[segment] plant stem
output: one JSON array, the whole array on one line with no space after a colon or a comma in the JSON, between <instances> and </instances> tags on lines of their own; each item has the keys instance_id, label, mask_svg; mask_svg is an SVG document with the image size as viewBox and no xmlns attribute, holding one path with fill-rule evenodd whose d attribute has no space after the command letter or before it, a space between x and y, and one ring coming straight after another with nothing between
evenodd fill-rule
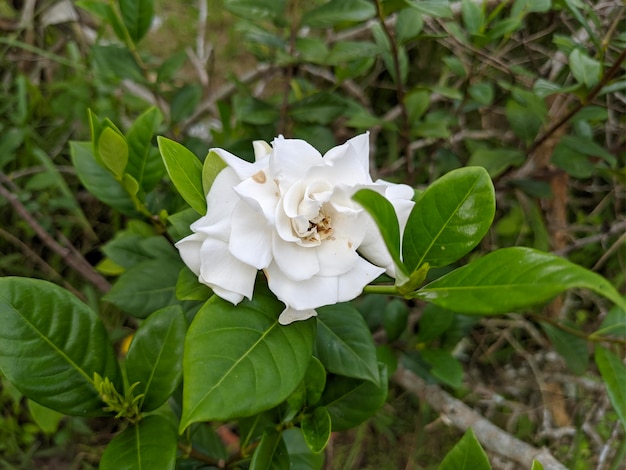
<instances>
[{"instance_id":1,"label":"plant stem","mask_svg":"<svg viewBox=\"0 0 626 470\"><path fill-rule=\"evenodd\" d=\"M394 285L367 285L364 289L364 293L368 293L384 295L399 295L397 287Z\"/></svg>"}]
</instances>

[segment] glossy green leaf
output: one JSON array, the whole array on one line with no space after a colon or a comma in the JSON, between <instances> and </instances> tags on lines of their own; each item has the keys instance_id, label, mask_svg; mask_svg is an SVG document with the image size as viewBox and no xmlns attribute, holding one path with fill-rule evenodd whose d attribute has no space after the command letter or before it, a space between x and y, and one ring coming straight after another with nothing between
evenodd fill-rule
<instances>
[{"instance_id":1,"label":"glossy green leaf","mask_svg":"<svg viewBox=\"0 0 626 470\"><path fill-rule=\"evenodd\" d=\"M379 364L379 379L380 387L372 382L340 376L330 377L325 388L320 404L325 406L331 418L332 426L332 431L340 431L354 427L373 416L386 400L388 383L387 371L385 365Z\"/></svg>"},{"instance_id":2,"label":"glossy green leaf","mask_svg":"<svg viewBox=\"0 0 626 470\"><path fill-rule=\"evenodd\" d=\"M587 342L584 338L579 337L567 332L547 323L541 323L542 327L557 351L564 359L569 370L574 374L581 375L585 373L588 367L589 361L589 354ZM565 325L571 328L573 325Z\"/></svg>"},{"instance_id":3,"label":"glossy green leaf","mask_svg":"<svg viewBox=\"0 0 626 470\"><path fill-rule=\"evenodd\" d=\"M138 318L144 318L157 310L176 302L175 291L179 272L183 264L182 261L167 257L168 258L153 259L142 262L130 269L117 280L110 291L102 298L126 312Z\"/></svg>"},{"instance_id":4,"label":"glossy green leaf","mask_svg":"<svg viewBox=\"0 0 626 470\"><path fill-rule=\"evenodd\" d=\"M301 429L305 440L312 452L319 453L323 451L329 442L331 433L331 418L326 408L324 406L315 408L310 414L305 415L301 422Z\"/></svg>"},{"instance_id":5,"label":"glossy green leaf","mask_svg":"<svg viewBox=\"0 0 626 470\"><path fill-rule=\"evenodd\" d=\"M206 200L202 184L202 165L200 161L193 153L177 142L159 136L157 139L162 158L168 173L175 187L186 202L197 212L203 216L206 212Z\"/></svg>"},{"instance_id":6,"label":"glossy green leaf","mask_svg":"<svg viewBox=\"0 0 626 470\"><path fill-rule=\"evenodd\" d=\"M566 135L562 137L560 142L568 147L586 155L601 158L613 167L617 164L617 160L615 156L602 146L593 141L592 137L585 136Z\"/></svg>"},{"instance_id":7,"label":"glossy green leaf","mask_svg":"<svg viewBox=\"0 0 626 470\"><path fill-rule=\"evenodd\" d=\"M176 305L163 308L152 314L144 321L135 333L126 358L126 368L129 385L140 383L134 390L135 395L144 394L143 398L139 401L139 406L142 411L151 411L162 405L170 396L178 386L182 378L182 363L184 339L187 327L185 318L181 307Z\"/></svg>"},{"instance_id":8,"label":"glossy green leaf","mask_svg":"<svg viewBox=\"0 0 626 470\"><path fill-rule=\"evenodd\" d=\"M322 470L324 462L324 454L316 454L312 452L306 443L300 429L296 427L285 430L283 433L283 438L288 452L291 467L289 468L296 470Z\"/></svg>"},{"instance_id":9,"label":"glossy green leaf","mask_svg":"<svg viewBox=\"0 0 626 470\"><path fill-rule=\"evenodd\" d=\"M626 298L624 298L623 304L614 306L606 315L597 331L594 332L592 336L609 336L626 338Z\"/></svg>"},{"instance_id":10,"label":"glossy green leaf","mask_svg":"<svg viewBox=\"0 0 626 470\"><path fill-rule=\"evenodd\" d=\"M318 308L317 322L316 355L322 363L327 371L349 377L360 379L369 380L377 384L379 377L375 348L371 334L361 314L349 304L343 303Z\"/></svg>"},{"instance_id":11,"label":"glossy green leaf","mask_svg":"<svg viewBox=\"0 0 626 470\"><path fill-rule=\"evenodd\" d=\"M134 470L151 469L174 470L176 466L177 434L171 423L162 416L154 415L145 417L136 424L131 425L114 438L105 449L100 464L100 470Z\"/></svg>"},{"instance_id":12,"label":"glossy green leaf","mask_svg":"<svg viewBox=\"0 0 626 470\"><path fill-rule=\"evenodd\" d=\"M602 64L596 60L592 58L579 48L574 48L569 56L569 64L571 72L577 82L583 84L588 88L592 88L600 81L602 73Z\"/></svg>"},{"instance_id":13,"label":"glossy green leaf","mask_svg":"<svg viewBox=\"0 0 626 470\"><path fill-rule=\"evenodd\" d=\"M451 171L431 184L420 196L411 212L404 232L402 251L404 262L410 272L427 262L431 267L439 267L449 265L466 254L477 245L489 229L495 213L495 197L493 185L487 171L480 167L467 167Z\"/></svg>"},{"instance_id":14,"label":"glossy green leaf","mask_svg":"<svg viewBox=\"0 0 626 470\"><path fill-rule=\"evenodd\" d=\"M391 202L382 195L370 189L363 189L354 194L353 199L365 208L375 222L379 230L397 269L406 276L409 274L403 264L400 253L400 228L395 210Z\"/></svg>"},{"instance_id":15,"label":"glossy green leaf","mask_svg":"<svg viewBox=\"0 0 626 470\"><path fill-rule=\"evenodd\" d=\"M67 291L47 281L14 277L5 277L0 280L0 372L28 398L61 413L80 416L101 416L107 414L102 410L104 406L93 384L93 376L96 372L103 377L107 377L122 391L121 376L114 351L102 322L92 310Z\"/></svg>"},{"instance_id":16,"label":"glossy green leaf","mask_svg":"<svg viewBox=\"0 0 626 470\"><path fill-rule=\"evenodd\" d=\"M525 247L513 247L497 250L447 274L417 291L416 296L459 313L483 315L506 313L529 308L546 302L567 289L576 288L584 288L589 289L619 305L623 300L609 281L597 274L557 256Z\"/></svg>"},{"instance_id":17,"label":"glossy green leaf","mask_svg":"<svg viewBox=\"0 0 626 470\"><path fill-rule=\"evenodd\" d=\"M264 433L259 444L255 450L250 465L250 470L288 470L290 466L289 458L285 444L282 438L282 433L275 430L269 430Z\"/></svg>"},{"instance_id":18,"label":"glossy green leaf","mask_svg":"<svg viewBox=\"0 0 626 470\"><path fill-rule=\"evenodd\" d=\"M542 117L535 112L526 105L519 103L513 99L509 99L506 104L505 111L506 116L513 132L527 144L533 141L536 137L543 123Z\"/></svg>"},{"instance_id":19,"label":"glossy green leaf","mask_svg":"<svg viewBox=\"0 0 626 470\"><path fill-rule=\"evenodd\" d=\"M98 152L104 164L113 174L117 180L121 180L128 161L128 145L124 137L109 127L106 127L102 132L98 140Z\"/></svg>"},{"instance_id":20,"label":"glossy green leaf","mask_svg":"<svg viewBox=\"0 0 626 470\"><path fill-rule=\"evenodd\" d=\"M551 159L551 162L556 166L562 169L575 178L587 178L593 175L596 169L594 164L590 160L588 156L569 146L560 141L554 149Z\"/></svg>"},{"instance_id":21,"label":"glossy green leaf","mask_svg":"<svg viewBox=\"0 0 626 470\"><path fill-rule=\"evenodd\" d=\"M226 164L216 151L210 151L207 156L203 164L202 177L202 183L204 194L208 194L213 183L216 178L222 169L226 168Z\"/></svg>"},{"instance_id":22,"label":"glossy green leaf","mask_svg":"<svg viewBox=\"0 0 626 470\"><path fill-rule=\"evenodd\" d=\"M157 149L152 144L153 135L158 131L162 121L162 115L158 108L151 107L135 120L128 131L126 137L129 148L129 157L126 171L135 178L141 188L146 192L151 191L161 179L165 172L162 160Z\"/></svg>"},{"instance_id":23,"label":"glossy green leaf","mask_svg":"<svg viewBox=\"0 0 626 470\"><path fill-rule=\"evenodd\" d=\"M147 33L151 25L154 13L154 0L119 0L119 6L122 16L123 21L130 37L135 44L139 42Z\"/></svg>"},{"instance_id":24,"label":"glossy green leaf","mask_svg":"<svg viewBox=\"0 0 626 470\"><path fill-rule=\"evenodd\" d=\"M116 234L114 238L105 244L101 249L112 261L125 268L131 268L136 265L153 257L151 254L146 252L142 245L142 241L147 240L143 236L125 231L121 231Z\"/></svg>"},{"instance_id":25,"label":"glossy green leaf","mask_svg":"<svg viewBox=\"0 0 626 470\"><path fill-rule=\"evenodd\" d=\"M179 300L191 300L206 301L213 293L209 287L199 282L198 276L185 266L181 270L176 285L176 298Z\"/></svg>"},{"instance_id":26,"label":"glossy green leaf","mask_svg":"<svg viewBox=\"0 0 626 470\"><path fill-rule=\"evenodd\" d=\"M90 142L75 142L70 142L70 151L73 165L81 182L87 189L92 194L101 201L115 209L127 215L134 216L138 215L133 202L128 194L109 171L98 163L94 155L92 146Z\"/></svg>"},{"instance_id":27,"label":"glossy green leaf","mask_svg":"<svg viewBox=\"0 0 626 470\"><path fill-rule=\"evenodd\" d=\"M491 470L491 466L485 452L476 437L472 429L469 428L461 439L446 456L438 468L438 470Z\"/></svg>"},{"instance_id":28,"label":"glossy green leaf","mask_svg":"<svg viewBox=\"0 0 626 470\"><path fill-rule=\"evenodd\" d=\"M626 366L618 356L609 350L599 345L596 345L595 354L595 360L604 382L612 405L626 430Z\"/></svg>"},{"instance_id":29,"label":"glossy green leaf","mask_svg":"<svg viewBox=\"0 0 626 470\"><path fill-rule=\"evenodd\" d=\"M409 5L415 8L423 14L437 18L452 18L453 16L452 11L447 0L408 0Z\"/></svg>"},{"instance_id":30,"label":"glossy green leaf","mask_svg":"<svg viewBox=\"0 0 626 470\"><path fill-rule=\"evenodd\" d=\"M305 13L302 18L303 24L318 28L330 27L342 22L361 22L373 17L376 13L375 6L366 0L330 0L330 1Z\"/></svg>"},{"instance_id":31,"label":"glossy green leaf","mask_svg":"<svg viewBox=\"0 0 626 470\"><path fill-rule=\"evenodd\" d=\"M181 421L181 431L194 422L209 420L224 420L252 415L268 409L284 401L296 388L303 378L311 358L316 326L315 320L300 321L286 326L278 324L278 317L284 306L269 294L259 293L258 288L253 301L245 301L235 306L215 296L208 300L195 317L185 339L183 410Z\"/></svg>"},{"instance_id":32,"label":"glossy green leaf","mask_svg":"<svg viewBox=\"0 0 626 470\"><path fill-rule=\"evenodd\" d=\"M326 383L326 372L323 365L317 357L313 356L306 371L304 379L306 398L306 404L311 405L317 404L321 397Z\"/></svg>"},{"instance_id":33,"label":"glossy green leaf","mask_svg":"<svg viewBox=\"0 0 626 470\"><path fill-rule=\"evenodd\" d=\"M336 94L327 92L320 92L305 97L293 103L290 109L290 116L294 121L302 123L311 123L323 125L329 125L344 113L346 109L346 102Z\"/></svg>"}]
</instances>

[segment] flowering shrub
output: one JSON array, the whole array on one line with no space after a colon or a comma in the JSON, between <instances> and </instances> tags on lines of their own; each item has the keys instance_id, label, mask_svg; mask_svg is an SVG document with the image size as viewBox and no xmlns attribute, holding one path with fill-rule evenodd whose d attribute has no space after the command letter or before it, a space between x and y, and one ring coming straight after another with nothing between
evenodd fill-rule
<instances>
[{"instance_id":1,"label":"flowering shrub","mask_svg":"<svg viewBox=\"0 0 626 470\"><path fill-rule=\"evenodd\" d=\"M228 165L215 179L207 196L207 214L191 225L193 233L176 244L184 261L195 274L219 296L237 305L244 297L251 299L258 269L266 274L269 288L286 306L278 319L282 325L316 315L315 308L352 300L362 292L363 288L386 271L393 276L394 267L383 240L368 214L352 197L360 189L369 189L391 199L403 226L408 218L414 192L409 186L392 184L381 180L373 182L369 174L369 143L367 134L363 134L327 152L323 157L309 143L295 139L277 138L270 147L264 142L255 142L255 163L248 163L221 149L215 149L212 158L221 158Z\"/></svg>"},{"instance_id":2,"label":"flowering shrub","mask_svg":"<svg viewBox=\"0 0 626 470\"><path fill-rule=\"evenodd\" d=\"M237 31L256 60L251 73L216 91L208 78L207 11L199 10L197 51L186 50L199 79L185 77L185 54L155 58L139 46L153 23L153 0L76 1L111 29L93 44L67 44L69 60L45 49L52 41L51 23L25 32L27 41L0 38L7 50L27 51L10 87L10 72L3 72L3 108L10 111L0 125L0 170L0 209L10 208L12 230L39 237L58 263L71 267L55 278L70 289L26 277L0 277L0 371L42 414L56 412L79 417L106 417L116 433L106 448L94 452L102 470L124 468L321 468L331 432L351 429L373 417L387 400L389 382L420 377L418 391L435 395L441 414L449 411L447 387L465 396L466 377L456 349L475 322L488 316L531 312L568 289L584 289L590 334L560 318L528 316L531 335L543 347L547 337L574 373L587 372L591 349L616 417L614 430L591 436L619 458L626 447L614 445L626 420L626 369L618 353L624 342L624 299L607 278L559 256L547 233L552 213L542 213L554 195L554 207L565 201L567 178L579 178L572 190L593 189L596 207L575 200L584 244L559 247L581 252L595 245L597 266L611 262L608 278L623 281L619 231L624 221L611 221L608 233L586 236L620 211L623 136L617 132L625 54L615 2L520 0L514 2L338 0L316 2L225 0L224 7L241 18ZM442 462L442 470L490 467L471 429ZM64 223L55 239L46 229L57 228L56 218L79 225L80 248L103 257L94 268L66 238ZM90 227L80 206L84 200L100 208L95 199L107 206L105 231ZM45 109L48 90L38 80L63 74L62 97ZM69 163L57 171L50 155L58 155L60 134L83 140L69 143ZM215 429L235 429L238 448L226 448ZM51 213L40 222L28 211L48 202ZM489 422L481 443L499 446ZM35 30L47 31L38 49L28 41ZM1 227L0 236L24 250L20 240ZM78 125L86 106L93 106L87 127ZM64 278L66 271L79 279L80 291ZM76 64L73 55L87 49L85 64ZM599 325L595 313L615 304ZM371 178L378 172L405 185ZM75 176L71 192L60 173ZM69 130L56 129L63 111ZM581 30L570 38L562 34L574 25ZM281 134L271 145L255 140ZM2 245L2 267L12 264ZM551 228L553 238L563 237L561 226ZM48 71L35 68L52 60ZM21 192L18 178L28 178Z\"/></svg>"}]
</instances>

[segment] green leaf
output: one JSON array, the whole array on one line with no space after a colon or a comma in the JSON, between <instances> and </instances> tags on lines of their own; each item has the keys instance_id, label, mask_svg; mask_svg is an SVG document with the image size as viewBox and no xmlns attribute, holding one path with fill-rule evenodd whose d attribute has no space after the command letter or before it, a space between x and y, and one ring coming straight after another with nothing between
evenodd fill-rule
<instances>
[{"instance_id":1,"label":"green leaf","mask_svg":"<svg viewBox=\"0 0 626 470\"><path fill-rule=\"evenodd\" d=\"M360 22L365 21L371 18L377 13L374 5L366 0L330 0L330 1L305 13L302 19L303 24L318 28L331 27L339 23L350 22Z\"/></svg>"},{"instance_id":2,"label":"green leaf","mask_svg":"<svg viewBox=\"0 0 626 470\"><path fill-rule=\"evenodd\" d=\"M251 96L245 96L237 93L233 99L233 104L235 117L238 121L256 125L265 125L274 124L278 121L280 114L276 106L267 102Z\"/></svg>"},{"instance_id":3,"label":"green leaf","mask_svg":"<svg viewBox=\"0 0 626 470\"><path fill-rule=\"evenodd\" d=\"M428 109L430 106L430 92L422 89L414 89L405 95L405 103L407 110L409 119L412 124L416 124Z\"/></svg>"},{"instance_id":4,"label":"green leaf","mask_svg":"<svg viewBox=\"0 0 626 470\"><path fill-rule=\"evenodd\" d=\"M618 163L616 157L600 145L596 144L591 137L570 135L566 135L559 141L571 149L589 156L602 158L613 167Z\"/></svg>"},{"instance_id":5,"label":"green leaf","mask_svg":"<svg viewBox=\"0 0 626 470\"><path fill-rule=\"evenodd\" d=\"M468 166L479 166L486 169L492 179L498 176L511 166L519 167L525 160L525 154L519 150L507 149L491 149L483 147L479 147L472 153L468 162Z\"/></svg>"},{"instance_id":6,"label":"green leaf","mask_svg":"<svg viewBox=\"0 0 626 470\"><path fill-rule=\"evenodd\" d=\"M278 316L285 306L268 294L255 292L254 299L235 306L215 296L208 300L195 317L186 336L183 369L184 378L183 407L180 429L183 430L193 422L211 420L224 420L252 415L268 409L284 401L296 388L303 378L311 358L316 326L315 320L299 321L286 326L278 325Z\"/></svg>"},{"instance_id":7,"label":"green leaf","mask_svg":"<svg viewBox=\"0 0 626 470\"><path fill-rule=\"evenodd\" d=\"M513 99L509 99L506 104L505 113L513 132L527 144L533 141L536 137L543 122L543 116L539 115L525 104L519 103Z\"/></svg>"},{"instance_id":8,"label":"green leaf","mask_svg":"<svg viewBox=\"0 0 626 470\"><path fill-rule=\"evenodd\" d=\"M199 282L198 276L185 266L181 270L176 285L176 298L179 300L189 300L206 301L213 293L209 287Z\"/></svg>"},{"instance_id":9,"label":"green leaf","mask_svg":"<svg viewBox=\"0 0 626 470\"><path fill-rule=\"evenodd\" d=\"M375 347L368 327L360 313L348 303L343 303L321 307L317 309L317 324L316 355L322 363L327 371L349 377L371 381L377 385L379 377Z\"/></svg>"},{"instance_id":10,"label":"green leaf","mask_svg":"<svg viewBox=\"0 0 626 470\"><path fill-rule=\"evenodd\" d=\"M533 460L531 468L531 470L544 470L544 468L540 461L534 460Z\"/></svg>"},{"instance_id":11,"label":"green leaf","mask_svg":"<svg viewBox=\"0 0 626 470\"><path fill-rule=\"evenodd\" d=\"M620 309L619 305L614 306L606 315L601 324L598 330L594 332L592 336L609 336L626 338L626 309L622 306L626 306L626 297Z\"/></svg>"},{"instance_id":12,"label":"green leaf","mask_svg":"<svg viewBox=\"0 0 626 470\"><path fill-rule=\"evenodd\" d=\"M407 305L401 300L396 298L391 300L387 305L385 309L385 314L383 324L387 337L387 341L391 342L397 339L403 333L407 326L408 314L409 313Z\"/></svg>"},{"instance_id":13,"label":"green leaf","mask_svg":"<svg viewBox=\"0 0 626 470\"><path fill-rule=\"evenodd\" d=\"M438 468L438 470L491 470L491 466L484 450L483 450L472 429L469 428L461 439L446 456Z\"/></svg>"},{"instance_id":14,"label":"green leaf","mask_svg":"<svg viewBox=\"0 0 626 470\"><path fill-rule=\"evenodd\" d=\"M453 357L449 351L438 349L425 349L419 353L426 363L430 365L429 373L443 383L457 389L461 387L463 375L463 368L457 359Z\"/></svg>"},{"instance_id":15,"label":"green leaf","mask_svg":"<svg viewBox=\"0 0 626 470\"><path fill-rule=\"evenodd\" d=\"M433 267L447 266L465 255L479 243L491 225L495 212L495 197L493 185L485 169L478 167L467 167L451 171L431 184L419 197L409 216L404 233L402 251L406 267L411 272L426 262Z\"/></svg>"},{"instance_id":16,"label":"green leaf","mask_svg":"<svg viewBox=\"0 0 626 470\"><path fill-rule=\"evenodd\" d=\"M409 5L415 8L423 14L437 18L453 18L453 14L450 8L448 0L409 0Z\"/></svg>"},{"instance_id":17,"label":"green leaf","mask_svg":"<svg viewBox=\"0 0 626 470\"><path fill-rule=\"evenodd\" d=\"M269 430L264 433L259 444L255 450L250 465L250 470L288 470L290 467L289 456L284 442L282 438L282 432L274 430Z\"/></svg>"},{"instance_id":18,"label":"green leaf","mask_svg":"<svg viewBox=\"0 0 626 470\"><path fill-rule=\"evenodd\" d=\"M97 162L93 152L93 147L90 142L76 142L74 141L70 143L70 151L73 165L76 170L78 177L85 188L99 200L127 215L132 216L138 215L132 200L124 188L115 179L111 173Z\"/></svg>"},{"instance_id":19,"label":"green leaf","mask_svg":"<svg viewBox=\"0 0 626 470\"><path fill-rule=\"evenodd\" d=\"M106 414L102 409L104 405L93 385L93 374L97 373L108 378L121 390L122 386L121 376L114 351L102 322L92 310L67 291L47 281L14 277L5 277L0 279L0 372L28 398L44 406L65 414L81 416L101 416Z\"/></svg>"},{"instance_id":20,"label":"green leaf","mask_svg":"<svg viewBox=\"0 0 626 470\"><path fill-rule=\"evenodd\" d=\"M455 315L452 311L444 309L433 304L427 304L424 309L418 323L418 332L416 340L417 343L426 343L442 336L454 322Z\"/></svg>"},{"instance_id":21,"label":"green leaf","mask_svg":"<svg viewBox=\"0 0 626 470\"><path fill-rule=\"evenodd\" d=\"M175 92L170 101L170 122L177 123L181 122L190 116L200 103L203 93L202 87L199 84L194 83L183 86Z\"/></svg>"},{"instance_id":22,"label":"green leaf","mask_svg":"<svg viewBox=\"0 0 626 470\"><path fill-rule=\"evenodd\" d=\"M608 280L597 274L557 256L524 247L513 247L497 250L443 276L416 292L416 296L459 313L483 315L506 313L529 308L546 302L567 289L576 288L584 288L589 289L619 305L624 303L619 294Z\"/></svg>"},{"instance_id":23,"label":"green leaf","mask_svg":"<svg viewBox=\"0 0 626 470\"><path fill-rule=\"evenodd\" d=\"M595 354L595 360L604 382L607 389L610 401L625 429L626 429L626 367L620 358L615 354L599 345L596 345Z\"/></svg>"},{"instance_id":24,"label":"green leaf","mask_svg":"<svg viewBox=\"0 0 626 470\"><path fill-rule=\"evenodd\" d=\"M154 0L119 0L119 5L123 21L130 37L135 44L139 42L145 35L148 31L151 25L154 13Z\"/></svg>"},{"instance_id":25,"label":"green leaf","mask_svg":"<svg viewBox=\"0 0 626 470\"><path fill-rule=\"evenodd\" d=\"M182 363L184 339L187 327L184 315L181 307L177 305L164 308L150 315L141 325L135 333L126 358L126 368L129 385L140 383L134 390L136 396L143 393L144 397L139 402L140 411L151 411L162 405L170 396L178 386L182 377Z\"/></svg>"},{"instance_id":26,"label":"green leaf","mask_svg":"<svg viewBox=\"0 0 626 470\"><path fill-rule=\"evenodd\" d=\"M136 424L130 426L112 440L103 453L99 469L104 470L117 470L121 469L130 470L152 469L173 470L176 466L177 438L176 432L168 420L158 415L152 415L143 418Z\"/></svg>"},{"instance_id":27,"label":"green leaf","mask_svg":"<svg viewBox=\"0 0 626 470\"><path fill-rule=\"evenodd\" d=\"M370 189L363 189L354 194L353 199L358 203L363 206L373 219L381 233L382 237L398 271L408 277L408 272L401 259L400 250L400 231L399 224L395 210L391 202L382 195Z\"/></svg>"},{"instance_id":28,"label":"green leaf","mask_svg":"<svg viewBox=\"0 0 626 470\"><path fill-rule=\"evenodd\" d=\"M32 400L28 400L28 407L30 414L34 421L45 434L51 435L57 432L61 420L66 416L63 414L41 405Z\"/></svg>"},{"instance_id":29,"label":"green leaf","mask_svg":"<svg viewBox=\"0 0 626 470\"><path fill-rule=\"evenodd\" d=\"M336 94L325 92L319 92L306 97L292 104L290 112L290 117L295 121L303 123L312 123L326 125L330 124L344 113L346 108L346 102Z\"/></svg>"},{"instance_id":30,"label":"green leaf","mask_svg":"<svg viewBox=\"0 0 626 470\"><path fill-rule=\"evenodd\" d=\"M321 397L326 383L326 371L324 367L317 357L313 356L305 373L304 382L306 397L306 405L313 405L317 404Z\"/></svg>"},{"instance_id":31,"label":"green leaf","mask_svg":"<svg viewBox=\"0 0 626 470\"><path fill-rule=\"evenodd\" d=\"M130 51L126 48L113 45L95 45L91 49L95 65L96 64L98 73L107 79L114 82L118 82L123 79L128 79L140 83L144 83L145 81L142 71Z\"/></svg>"},{"instance_id":32,"label":"green leaf","mask_svg":"<svg viewBox=\"0 0 626 470\"><path fill-rule=\"evenodd\" d=\"M424 24L423 18L420 12L414 8L404 8L398 14L396 24L396 39L398 43L403 45L410 40L415 38L422 32Z\"/></svg>"},{"instance_id":33,"label":"green leaf","mask_svg":"<svg viewBox=\"0 0 626 470\"><path fill-rule=\"evenodd\" d=\"M570 70L576 81L584 85L588 88L592 88L600 81L602 74L602 64L596 60L590 57L583 51L579 47L572 50L569 56L569 62Z\"/></svg>"},{"instance_id":34,"label":"green leaf","mask_svg":"<svg viewBox=\"0 0 626 470\"><path fill-rule=\"evenodd\" d=\"M286 430L283 433L283 438L288 452L291 467L290 468L294 470L321 470L324 463L324 454L314 454L307 445L302 434L302 431L298 428L294 427Z\"/></svg>"},{"instance_id":35,"label":"green leaf","mask_svg":"<svg viewBox=\"0 0 626 470\"><path fill-rule=\"evenodd\" d=\"M507 18L496 22L488 29L487 36L490 41L496 40L508 35L516 31L522 27L522 21L518 18Z\"/></svg>"},{"instance_id":36,"label":"green leaf","mask_svg":"<svg viewBox=\"0 0 626 470\"><path fill-rule=\"evenodd\" d=\"M253 21L268 20L272 20L283 17L285 13L286 0L229 0L225 2L225 8L234 14Z\"/></svg>"},{"instance_id":37,"label":"green leaf","mask_svg":"<svg viewBox=\"0 0 626 470\"><path fill-rule=\"evenodd\" d=\"M320 404L325 406L331 418L332 431L339 431L349 429L354 427L371 417L386 402L388 382L386 367L379 363L379 386L370 381L366 381L340 376L334 376L328 380Z\"/></svg>"},{"instance_id":38,"label":"green leaf","mask_svg":"<svg viewBox=\"0 0 626 470\"><path fill-rule=\"evenodd\" d=\"M592 176L595 170L595 166L586 155L574 149L562 142L560 142L555 148L552 154L551 161L554 165L562 169L575 178L587 178Z\"/></svg>"},{"instance_id":39,"label":"green leaf","mask_svg":"<svg viewBox=\"0 0 626 470\"><path fill-rule=\"evenodd\" d=\"M117 180L121 180L128 161L128 146L124 137L108 126L102 132L98 140L98 152L104 164L113 174Z\"/></svg>"},{"instance_id":40,"label":"green leaf","mask_svg":"<svg viewBox=\"0 0 626 470\"><path fill-rule=\"evenodd\" d=\"M486 106L490 105L493 101L495 95L493 85L488 82L480 82L472 84L468 88L468 92L471 97L480 104ZM475 4L471 0L470 3Z\"/></svg>"},{"instance_id":41,"label":"green leaf","mask_svg":"<svg viewBox=\"0 0 626 470\"><path fill-rule=\"evenodd\" d=\"M127 173L134 177L144 191L148 192L152 190L164 175L164 167L158 151L152 144L152 137L158 130L162 121L162 114L157 108L151 107L136 119L128 131L126 137L129 148L129 155L128 164L126 169Z\"/></svg>"},{"instance_id":42,"label":"green leaf","mask_svg":"<svg viewBox=\"0 0 626 470\"><path fill-rule=\"evenodd\" d=\"M125 28L120 19L115 13L111 5L106 3L101 0L80 0L76 2L76 6L77 6L87 11L104 20L107 24L111 25L118 39L124 42L126 34Z\"/></svg>"},{"instance_id":43,"label":"green leaf","mask_svg":"<svg viewBox=\"0 0 626 470\"><path fill-rule=\"evenodd\" d=\"M482 32L484 21L484 14L483 7L477 3L471 0L463 0L461 3L461 10L463 22L467 31L471 34L478 34Z\"/></svg>"},{"instance_id":44,"label":"green leaf","mask_svg":"<svg viewBox=\"0 0 626 470\"><path fill-rule=\"evenodd\" d=\"M317 454L323 451L329 442L331 433L331 418L326 408L324 406L315 408L310 414L305 415L301 422L301 427L304 438L311 451Z\"/></svg>"},{"instance_id":45,"label":"green leaf","mask_svg":"<svg viewBox=\"0 0 626 470\"><path fill-rule=\"evenodd\" d=\"M179 272L182 266L182 261L170 257L143 261L130 269L119 278L108 293L102 298L128 313L138 318L144 318L157 310L176 302L175 291Z\"/></svg>"},{"instance_id":46,"label":"green leaf","mask_svg":"<svg viewBox=\"0 0 626 470\"><path fill-rule=\"evenodd\" d=\"M558 353L563 357L569 370L576 375L581 375L585 373L588 367L589 361L589 353L586 339L582 338L562 330L548 323L542 322L541 325Z\"/></svg>"},{"instance_id":47,"label":"green leaf","mask_svg":"<svg viewBox=\"0 0 626 470\"><path fill-rule=\"evenodd\" d=\"M338 65L355 60L377 56L381 51L378 45L369 41L337 41L333 46L328 54L324 59L324 63L327 65Z\"/></svg>"},{"instance_id":48,"label":"green leaf","mask_svg":"<svg viewBox=\"0 0 626 470\"><path fill-rule=\"evenodd\" d=\"M200 161L193 153L177 142L159 136L157 139L162 158L168 173L175 187L186 202L197 212L203 216L206 212L206 200L202 184L202 165Z\"/></svg>"},{"instance_id":49,"label":"green leaf","mask_svg":"<svg viewBox=\"0 0 626 470\"><path fill-rule=\"evenodd\" d=\"M207 156L203 164L202 177L202 185L204 192L204 194L208 194L213 183L221 170L227 167L226 163L222 159L217 152L210 151Z\"/></svg>"}]
</instances>

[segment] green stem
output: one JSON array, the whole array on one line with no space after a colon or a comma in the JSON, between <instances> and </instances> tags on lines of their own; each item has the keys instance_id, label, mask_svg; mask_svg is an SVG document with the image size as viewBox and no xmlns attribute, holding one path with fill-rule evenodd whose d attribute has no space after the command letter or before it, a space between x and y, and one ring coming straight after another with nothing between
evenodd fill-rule
<instances>
[{"instance_id":1,"label":"green stem","mask_svg":"<svg viewBox=\"0 0 626 470\"><path fill-rule=\"evenodd\" d=\"M399 295L398 288L394 285L369 285L364 287L364 293L368 293L384 295Z\"/></svg>"}]
</instances>

